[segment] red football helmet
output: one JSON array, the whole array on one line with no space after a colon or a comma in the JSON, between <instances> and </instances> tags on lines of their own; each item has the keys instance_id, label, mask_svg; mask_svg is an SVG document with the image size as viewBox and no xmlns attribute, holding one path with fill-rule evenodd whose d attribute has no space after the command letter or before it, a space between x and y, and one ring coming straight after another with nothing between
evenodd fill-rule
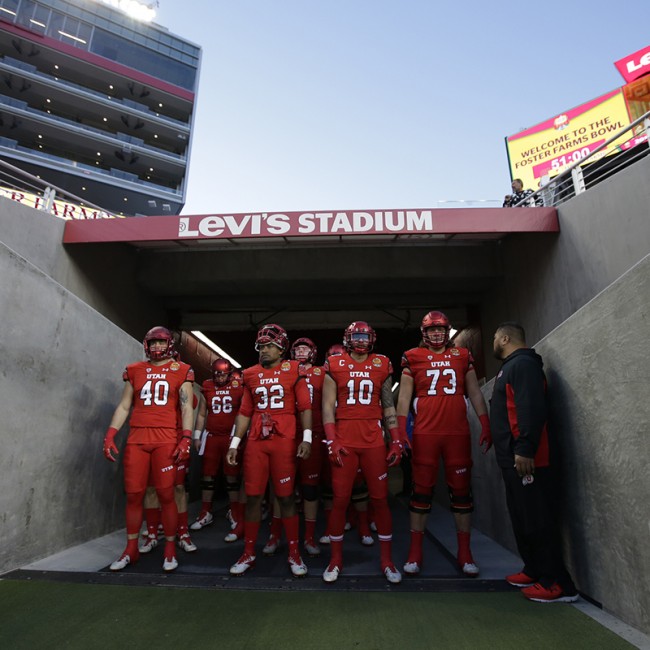
<instances>
[{"instance_id":1,"label":"red football helmet","mask_svg":"<svg viewBox=\"0 0 650 650\"><path fill-rule=\"evenodd\" d=\"M445 314L439 311L431 311L424 316L421 325L421 330L422 338L426 345L436 348L441 348L446 346L449 340L449 335L451 327L449 320ZM445 327L445 332L429 332L428 330L433 327Z\"/></svg>"},{"instance_id":2,"label":"red football helmet","mask_svg":"<svg viewBox=\"0 0 650 650\"><path fill-rule=\"evenodd\" d=\"M376 339L376 334L372 327L363 321L357 321L350 324L346 329L344 333L344 345L347 350L356 352L360 354L366 354L371 352L374 346Z\"/></svg>"},{"instance_id":3,"label":"red football helmet","mask_svg":"<svg viewBox=\"0 0 650 650\"><path fill-rule=\"evenodd\" d=\"M218 359L213 362L211 366L214 383L217 385L222 386L226 385L231 379L234 368L230 361L226 359Z\"/></svg>"},{"instance_id":4,"label":"red football helmet","mask_svg":"<svg viewBox=\"0 0 650 650\"><path fill-rule=\"evenodd\" d=\"M145 356L151 361L155 361L167 359L171 359L174 354L174 342L172 334L168 329L162 326L156 326L148 331L144 337L143 344ZM155 340L163 340L167 342L167 346L165 350L153 351L150 350L150 343Z\"/></svg>"},{"instance_id":5,"label":"red football helmet","mask_svg":"<svg viewBox=\"0 0 650 650\"><path fill-rule=\"evenodd\" d=\"M314 364L317 354L317 348L314 342L310 338L303 337L295 340L291 347L291 359L296 360L302 363L309 363ZM302 350L299 354L296 349L301 346L309 348L309 350L306 354Z\"/></svg>"},{"instance_id":6,"label":"red football helmet","mask_svg":"<svg viewBox=\"0 0 650 650\"><path fill-rule=\"evenodd\" d=\"M260 345L272 344L279 348L282 352L286 351L289 346L289 341L287 333L282 327L276 324L266 324L259 329L255 343L255 350L258 351Z\"/></svg>"},{"instance_id":7,"label":"red football helmet","mask_svg":"<svg viewBox=\"0 0 650 650\"><path fill-rule=\"evenodd\" d=\"M333 356L342 354L346 351L343 345L339 343L336 343L331 345L327 351L326 357Z\"/></svg>"}]
</instances>

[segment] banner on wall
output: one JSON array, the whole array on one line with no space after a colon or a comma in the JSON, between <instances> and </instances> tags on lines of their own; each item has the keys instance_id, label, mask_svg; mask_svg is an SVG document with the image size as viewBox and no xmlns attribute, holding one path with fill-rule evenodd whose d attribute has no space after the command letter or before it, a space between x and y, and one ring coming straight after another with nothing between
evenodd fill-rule
<instances>
[{"instance_id":1,"label":"banner on wall","mask_svg":"<svg viewBox=\"0 0 650 650\"><path fill-rule=\"evenodd\" d=\"M51 203L49 213L59 218L66 220L80 219L84 220L89 219L95 219L118 218L108 212L68 202L67 201L55 198ZM0 196L39 210L47 210L46 198L40 195L21 190L0 186Z\"/></svg>"},{"instance_id":2,"label":"banner on wall","mask_svg":"<svg viewBox=\"0 0 650 650\"><path fill-rule=\"evenodd\" d=\"M572 164L586 157L617 132L629 125L631 121L623 90L619 88L514 135L505 138L510 167L511 178L521 178L525 188L536 190L540 188L544 178L552 178ZM630 133L614 141L593 160L621 151L626 140L630 138Z\"/></svg>"}]
</instances>

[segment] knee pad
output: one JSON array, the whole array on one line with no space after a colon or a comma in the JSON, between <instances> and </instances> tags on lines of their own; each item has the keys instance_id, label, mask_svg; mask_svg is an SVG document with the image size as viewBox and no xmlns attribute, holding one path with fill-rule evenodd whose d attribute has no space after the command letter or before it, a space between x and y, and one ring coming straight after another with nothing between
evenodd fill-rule
<instances>
[{"instance_id":1,"label":"knee pad","mask_svg":"<svg viewBox=\"0 0 650 650\"><path fill-rule=\"evenodd\" d=\"M226 481L226 488L227 492L239 492L241 485L241 478L235 478L234 480L232 479Z\"/></svg>"},{"instance_id":2,"label":"knee pad","mask_svg":"<svg viewBox=\"0 0 650 650\"><path fill-rule=\"evenodd\" d=\"M427 514L431 511L431 507L433 494L433 490L427 494L424 488L414 486L414 488L411 494L409 505L409 510L414 513L419 514Z\"/></svg>"},{"instance_id":3,"label":"knee pad","mask_svg":"<svg viewBox=\"0 0 650 650\"><path fill-rule=\"evenodd\" d=\"M309 501L318 501L318 490L317 486L313 485L302 485L302 495L304 500Z\"/></svg>"},{"instance_id":4,"label":"knee pad","mask_svg":"<svg viewBox=\"0 0 650 650\"><path fill-rule=\"evenodd\" d=\"M471 480L470 467L465 466L461 467L451 467L447 469L446 476L449 493L450 503L450 510L457 513L466 514L473 512L473 500L471 488Z\"/></svg>"},{"instance_id":5,"label":"knee pad","mask_svg":"<svg viewBox=\"0 0 650 650\"><path fill-rule=\"evenodd\" d=\"M364 502L368 501L369 496L368 493L368 489L364 481L364 483L360 485L355 485L352 490L351 498L351 502L354 503Z\"/></svg>"},{"instance_id":6,"label":"knee pad","mask_svg":"<svg viewBox=\"0 0 650 650\"><path fill-rule=\"evenodd\" d=\"M200 486L201 490L211 491L215 491L215 482L214 477L203 477L200 482Z\"/></svg>"}]
</instances>

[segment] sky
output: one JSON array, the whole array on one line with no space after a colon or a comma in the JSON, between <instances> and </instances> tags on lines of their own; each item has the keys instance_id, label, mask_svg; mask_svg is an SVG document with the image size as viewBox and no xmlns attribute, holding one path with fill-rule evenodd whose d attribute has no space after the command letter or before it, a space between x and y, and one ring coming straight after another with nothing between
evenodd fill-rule
<instances>
[{"instance_id":1,"label":"sky","mask_svg":"<svg viewBox=\"0 0 650 650\"><path fill-rule=\"evenodd\" d=\"M646 0L548 2L439 2L435 0L160 0L155 22L203 48L186 202L182 214L500 206L504 195L510 192L510 177L504 138L624 84L613 62L650 44Z\"/></svg>"}]
</instances>

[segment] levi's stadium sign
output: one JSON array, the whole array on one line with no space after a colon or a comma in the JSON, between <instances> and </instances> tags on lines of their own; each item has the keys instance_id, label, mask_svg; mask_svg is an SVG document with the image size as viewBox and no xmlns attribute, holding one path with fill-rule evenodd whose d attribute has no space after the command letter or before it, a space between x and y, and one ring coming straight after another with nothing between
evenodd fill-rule
<instances>
[{"instance_id":1,"label":"levi's stadium sign","mask_svg":"<svg viewBox=\"0 0 650 650\"><path fill-rule=\"evenodd\" d=\"M428 210L398 210L394 211L376 211L281 213L273 213L179 217L178 238L260 237L273 236L303 236L392 233L416 233L432 231L432 212Z\"/></svg>"}]
</instances>

